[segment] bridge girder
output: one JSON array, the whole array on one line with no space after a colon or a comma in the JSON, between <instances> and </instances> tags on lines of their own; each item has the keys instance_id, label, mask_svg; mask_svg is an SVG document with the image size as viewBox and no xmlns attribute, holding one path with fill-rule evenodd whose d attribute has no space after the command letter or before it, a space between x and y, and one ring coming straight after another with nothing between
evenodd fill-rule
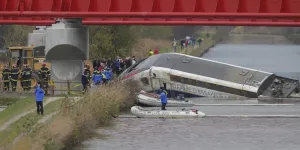
<instances>
[{"instance_id":1,"label":"bridge girder","mask_svg":"<svg viewBox=\"0 0 300 150\"><path fill-rule=\"evenodd\" d=\"M39 25L49 25L55 22L56 18L83 18L83 24L90 25L102 24L145 25L230 25L253 26L300 26L300 0L46 0L0 0L0 24L16 24Z\"/></svg>"}]
</instances>

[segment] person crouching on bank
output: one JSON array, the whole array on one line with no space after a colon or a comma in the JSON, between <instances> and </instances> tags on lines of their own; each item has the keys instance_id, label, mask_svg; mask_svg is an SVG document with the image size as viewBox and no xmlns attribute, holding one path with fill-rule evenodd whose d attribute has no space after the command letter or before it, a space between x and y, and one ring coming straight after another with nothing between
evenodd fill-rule
<instances>
[{"instance_id":1,"label":"person crouching on bank","mask_svg":"<svg viewBox=\"0 0 300 150\"><path fill-rule=\"evenodd\" d=\"M43 115L44 110L43 109L43 101L45 93L45 92L40 86L41 84L39 83L38 82L37 87L35 90L36 101L37 113Z\"/></svg>"},{"instance_id":2,"label":"person crouching on bank","mask_svg":"<svg viewBox=\"0 0 300 150\"><path fill-rule=\"evenodd\" d=\"M168 98L167 97L167 93L162 86L160 89L161 94L160 95L161 103L162 105L161 110L166 110L166 108L165 108L167 104L168 99L167 101Z\"/></svg>"}]
</instances>

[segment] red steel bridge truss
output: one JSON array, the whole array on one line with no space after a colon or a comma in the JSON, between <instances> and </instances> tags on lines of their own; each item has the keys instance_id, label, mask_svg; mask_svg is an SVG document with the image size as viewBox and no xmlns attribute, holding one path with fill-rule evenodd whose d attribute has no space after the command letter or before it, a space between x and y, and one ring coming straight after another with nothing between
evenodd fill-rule
<instances>
[{"instance_id":1,"label":"red steel bridge truss","mask_svg":"<svg viewBox=\"0 0 300 150\"><path fill-rule=\"evenodd\" d=\"M64 18L82 18L85 25L113 25L117 24L122 25L221 25L228 26L232 25L251 26L300 26L300 0L0 0L0 24L44 25L52 25L57 19Z\"/></svg>"}]
</instances>

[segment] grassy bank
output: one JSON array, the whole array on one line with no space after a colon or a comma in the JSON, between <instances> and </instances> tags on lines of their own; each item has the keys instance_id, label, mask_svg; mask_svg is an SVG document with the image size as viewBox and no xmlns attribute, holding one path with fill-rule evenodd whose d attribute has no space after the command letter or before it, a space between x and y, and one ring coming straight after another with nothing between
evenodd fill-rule
<instances>
[{"instance_id":1,"label":"grassy bank","mask_svg":"<svg viewBox=\"0 0 300 150\"><path fill-rule=\"evenodd\" d=\"M1 132L0 133L0 147L6 147L8 150L14 140L20 135L23 133L26 134L26 133L35 132L39 127L37 124L37 123L42 117L41 115L37 115L37 114L35 111L21 118L15 122L10 125L7 129ZM44 116L57 111L61 108L62 100L56 100L58 101L51 102L44 107ZM33 106L31 109L34 108Z\"/></svg>"},{"instance_id":2,"label":"grassy bank","mask_svg":"<svg viewBox=\"0 0 300 150\"><path fill-rule=\"evenodd\" d=\"M8 106L14 104L18 101L20 100L20 98L12 97L8 97L0 96L0 106Z\"/></svg>"},{"instance_id":3,"label":"grassy bank","mask_svg":"<svg viewBox=\"0 0 300 150\"><path fill-rule=\"evenodd\" d=\"M128 82L123 82L116 81L102 86L98 89L90 93L85 95L82 99L76 102L70 101L63 101L62 107L60 107L60 113L59 113L46 123L27 136L26 136L19 140L20 141L13 146L20 148L21 145L23 150L35 149L38 150L45 149L49 150L68 149L79 143L84 140L89 138L94 134L94 130L99 127L109 124L112 119L119 114L122 110L128 110L134 103L135 99L135 95L139 90L137 83L132 81Z\"/></svg>"},{"instance_id":4,"label":"grassy bank","mask_svg":"<svg viewBox=\"0 0 300 150\"><path fill-rule=\"evenodd\" d=\"M231 27L217 27L219 28L214 31L209 32L211 33L209 37L204 39L204 40L198 48L191 50L193 51L188 51L187 54L199 57L200 56L204 55L209 49L213 47L218 43L228 36L229 33L231 29Z\"/></svg>"},{"instance_id":5,"label":"grassy bank","mask_svg":"<svg viewBox=\"0 0 300 150\"><path fill-rule=\"evenodd\" d=\"M23 98L12 98L2 97L0 98L3 104L7 104L8 106L4 111L0 112L0 126L4 125L2 124L4 123L15 116L21 113L29 110L35 107L35 101L33 97Z\"/></svg>"}]
</instances>

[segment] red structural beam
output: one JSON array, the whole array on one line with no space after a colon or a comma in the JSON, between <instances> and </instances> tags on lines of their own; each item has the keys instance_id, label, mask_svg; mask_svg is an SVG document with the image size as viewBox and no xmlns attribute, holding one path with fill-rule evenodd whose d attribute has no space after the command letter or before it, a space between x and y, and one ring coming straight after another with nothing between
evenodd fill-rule
<instances>
[{"instance_id":1,"label":"red structural beam","mask_svg":"<svg viewBox=\"0 0 300 150\"><path fill-rule=\"evenodd\" d=\"M166 17L175 18L204 18L202 17L209 18L238 18L251 19L255 18L272 19L300 19L300 13L242 13L234 12L236 13L216 12L66 12L60 11L62 12L42 11L0 11L0 17L38 17L61 18L101 18L105 17L114 18L151 18L168 18Z\"/></svg>"},{"instance_id":2,"label":"red structural beam","mask_svg":"<svg viewBox=\"0 0 300 150\"><path fill-rule=\"evenodd\" d=\"M130 21L118 20L114 21L114 20L109 21L97 20L83 20L83 24L86 25L201 25L222 26L289 26L291 27L296 26L300 26L300 22L281 22L261 21L256 22L254 21ZM55 23L55 21L53 20L0 20L0 24L9 24L30 25L45 25L47 26Z\"/></svg>"},{"instance_id":3,"label":"red structural beam","mask_svg":"<svg viewBox=\"0 0 300 150\"><path fill-rule=\"evenodd\" d=\"M158 25L237 25L254 26L258 25L269 26L299 26L300 16L300 0L0 0L0 24L28 24L35 25L44 24L49 25L54 23L55 18L82 18L84 25L108 24Z\"/></svg>"}]
</instances>

